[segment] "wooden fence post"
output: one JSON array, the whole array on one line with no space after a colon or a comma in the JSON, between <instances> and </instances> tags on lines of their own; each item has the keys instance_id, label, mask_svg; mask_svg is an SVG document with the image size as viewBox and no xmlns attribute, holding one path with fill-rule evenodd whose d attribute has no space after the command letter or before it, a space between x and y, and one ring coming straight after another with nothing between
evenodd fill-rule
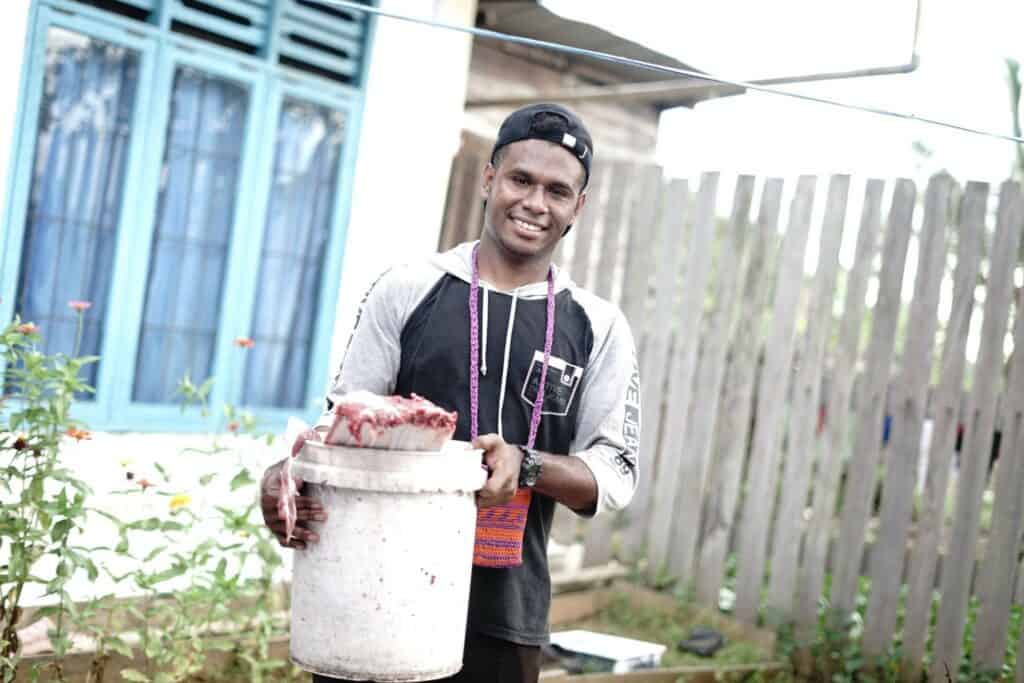
<instances>
[{"instance_id":1,"label":"wooden fence post","mask_svg":"<svg viewBox=\"0 0 1024 683\"><path fill-rule=\"evenodd\" d=\"M995 510L986 555L977 584L980 608L975 628L973 659L981 671L999 671L1002 667L1007 645L1007 637L1014 587L1014 579L1020 546L1022 517L1024 505L1021 493L1024 488L1024 387L1024 288L1019 288L1015 311L1014 356L1003 399L1003 426L1000 447L1000 475L996 480ZM1018 669L1024 672L1024 664L1018 664Z\"/></svg>"},{"instance_id":2,"label":"wooden fence post","mask_svg":"<svg viewBox=\"0 0 1024 683\"><path fill-rule=\"evenodd\" d=\"M593 183L589 191L587 203L583 210L577 225L573 229L575 233L571 264L569 268L574 281L582 287L589 288L590 273L591 269L590 265L594 245L598 243L597 227L602 221L605 211L611 179L611 165L595 161L592 175Z\"/></svg>"},{"instance_id":3,"label":"wooden fence post","mask_svg":"<svg viewBox=\"0 0 1024 683\"><path fill-rule=\"evenodd\" d=\"M817 265L801 356L794 380L792 407L789 413L789 445L784 459L781 491L771 555L769 588L767 606L788 622L794 615L794 595L797 570L811 470L813 465L825 350L833 324L833 307L849 187L849 176L833 176L829 185Z\"/></svg>"},{"instance_id":4,"label":"wooden fence post","mask_svg":"<svg viewBox=\"0 0 1024 683\"><path fill-rule=\"evenodd\" d=\"M675 485L676 497L669 539L669 572L682 586L689 586L693 580L694 558L699 536L702 501L706 493L705 484L712 454L711 448L718 409L727 351L734 322L743 264L748 238L749 215L755 180L752 176L740 176L735 189L731 218L720 243L715 272L715 296L712 310L707 313L707 330L703 341L696 386L700 387L700 399L691 401L691 408L682 437L680 473Z\"/></svg>"},{"instance_id":5,"label":"wooden fence post","mask_svg":"<svg viewBox=\"0 0 1024 683\"><path fill-rule=\"evenodd\" d=\"M715 206L719 173L707 173L702 176L691 237L686 256L685 278L680 295L680 311L670 377L669 403L665 415L665 430L658 451L658 462L653 485L653 498L642 497L632 517L639 525L633 539L642 538L646 527L648 544L648 575L651 580L655 580L665 564L675 498L675 488L681 464L679 434L684 429L691 399L706 286L710 269L710 252L715 222Z\"/></svg>"},{"instance_id":6,"label":"wooden fence post","mask_svg":"<svg viewBox=\"0 0 1024 683\"><path fill-rule=\"evenodd\" d=\"M884 654L895 632L908 533L910 527L927 394L932 367L939 294L947 253L946 237L952 179L947 173L932 177L926 191L923 222L918 247L917 270L906 341L902 356L901 371L893 387L891 438L885 464L878 535L871 556L870 575L872 582L866 614L862 648L865 656L877 658Z\"/></svg>"},{"instance_id":7,"label":"wooden fence post","mask_svg":"<svg viewBox=\"0 0 1024 683\"><path fill-rule=\"evenodd\" d=\"M650 287L653 273L655 241L658 218L659 199L663 192L660 167L655 165L645 165L638 170L638 186L633 195L629 218L629 238L627 246L627 259L620 300L620 306L634 334L638 352L642 352L645 313L651 292Z\"/></svg>"},{"instance_id":8,"label":"wooden fence post","mask_svg":"<svg viewBox=\"0 0 1024 683\"><path fill-rule=\"evenodd\" d=\"M765 183L750 252L750 259L744 270L742 305L732 344L731 359L727 368L721 395L717 400L720 406L714 434L714 452L707 494L704 498L701 516L701 535L696 582L697 599L704 604L718 605L729 542L733 529L748 441L758 354L761 347L761 330L770 291L764 283L770 281L772 249L779 216L783 183L781 179L768 179Z\"/></svg>"},{"instance_id":9,"label":"wooden fence post","mask_svg":"<svg viewBox=\"0 0 1024 683\"><path fill-rule=\"evenodd\" d=\"M1024 683L1024 663L1019 659L1017 663L1016 672L1016 683ZM1019 653L1024 652L1024 629L1021 629L1021 631L1018 642L1017 652ZM1024 447L1024 443L1018 442L1020 446ZM1022 572L1022 576L1024 576L1024 572Z\"/></svg>"},{"instance_id":10,"label":"wooden fence post","mask_svg":"<svg viewBox=\"0 0 1024 683\"><path fill-rule=\"evenodd\" d=\"M829 542L832 534L833 514L837 497L843 460L849 452L848 427L851 421L851 403L860 344L861 328L865 310L865 296L872 263L878 250L878 238L881 222L881 206L884 183L879 180L869 180L866 186L853 266L847 277L845 298L837 353L832 367L825 409L824 435L818 441L818 463L812 500L812 514L807 533L797 592L797 616L796 641L802 647L808 645L816 632L818 621L818 605L823 589Z\"/></svg>"},{"instance_id":11,"label":"wooden fence post","mask_svg":"<svg viewBox=\"0 0 1024 683\"><path fill-rule=\"evenodd\" d=\"M627 162L617 161L612 164L610 175L610 181L603 219L603 227L600 240L600 250L593 288L598 297L611 301L612 297L616 270L624 254L619 248L621 233L629 230L627 218L633 184L627 181L634 174L635 167Z\"/></svg>"},{"instance_id":12,"label":"wooden fence post","mask_svg":"<svg viewBox=\"0 0 1024 683\"><path fill-rule=\"evenodd\" d=\"M865 385L858 408L858 424L843 497L840 536L837 548L831 594L833 607L845 615L853 610L856 596L867 527L876 483L876 468L880 453L883 430L883 414L900 308L900 297L914 205L915 187L911 181L902 178L896 183L886 235L878 301L873 311L872 329L866 362Z\"/></svg>"},{"instance_id":13,"label":"wooden fence post","mask_svg":"<svg viewBox=\"0 0 1024 683\"><path fill-rule=\"evenodd\" d=\"M666 387L668 349L672 327L664 322L671 319L677 290L676 284L683 258L689 196L688 184L682 180L670 183L660 195L659 229L657 243L660 256L657 272L654 308L647 334L648 340L645 351L640 357L641 368L642 418L640 460L639 465L642 481L645 472L655 469L658 435L662 423L663 403ZM589 566L606 562L611 556L611 538L606 529L588 523L585 536L584 564ZM634 534L642 532L642 526L634 522L630 527ZM635 517L635 510L632 506L625 513L630 520Z\"/></svg>"},{"instance_id":14,"label":"wooden fence post","mask_svg":"<svg viewBox=\"0 0 1024 683\"><path fill-rule=\"evenodd\" d=\"M925 649L934 591L938 555L944 522L950 463L955 446L957 425L960 419L967 338L974 306L974 298L983 243L986 207L989 191L987 183L967 183L959 212L957 233L957 254L952 306L944 337L939 383L933 397L933 429L915 542L907 572L909 589L906 601L903 631L903 655L902 668L905 681L919 680Z\"/></svg>"},{"instance_id":15,"label":"wooden fence post","mask_svg":"<svg viewBox=\"0 0 1024 683\"><path fill-rule=\"evenodd\" d=\"M803 282L803 267L816 181L815 176L800 176L791 207L789 221L780 254L770 332L765 347L765 362L762 369L748 479L748 492L742 507L737 575L736 615L751 624L756 621L765 569L765 559L768 533L774 503L782 436L781 424L795 338L795 323L800 293Z\"/></svg>"},{"instance_id":16,"label":"wooden fence post","mask_svg":"<svg viewBox=\"0 0 1024 683\"><path fill-rule=\"evenodd\" d=\"M947 557L957 560L945 563L941 584L941 601L933 648L937 654L933 659L930 675L934 681L945 674L944 663L955 669L960 659L964 624L975 562L975 554L979 528L981 500L986 481L995 420L995 407L1002 370L1003 345L1013 288L1013 275L1024 217L1020 189L1015 183L1006 182L1001 186L996 234L991 251L979 356L975 369L971 400L960 463L961 469L957 494L955 526Z\"/></svg>"}]
</instances>

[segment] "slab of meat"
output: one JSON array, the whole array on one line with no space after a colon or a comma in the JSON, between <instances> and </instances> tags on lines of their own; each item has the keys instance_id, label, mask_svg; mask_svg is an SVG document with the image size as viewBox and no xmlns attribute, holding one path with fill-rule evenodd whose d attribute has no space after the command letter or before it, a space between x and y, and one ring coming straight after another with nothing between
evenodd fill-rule
<instances>
[{"instance_id":1,"label":"slab of meat","mask_svg":"<svg viewBox=\"0 0 1024 683\"><path fill-rule=\"evenodd\" d=\"M457 414L443 410L429 401L414 394L409 398L398 396L384 397L364 391L356 391L334 399L333 419L323 440L328 444L396 450L425 451L439 451L451 438L455 430Z\"/></svg>"},{"instance_id":2,"label":"slab of meat","mask_svg":"<svg viewBox=\"0 0 1024 683\"><path fill-rule=\"evenodd\" d=\"M357 391L338 397L332 397L334 407L323 440L325 444L410 451L439 451L451 438L456 427L457 413L449 412L414 394L409 398L398 396L381 396L365 391ZM295 439L290 457L285 462L279 474L278 516L286 525L286 543L290 541L295 527L297 514L295 498L299 490L291 472L291 461L300 451L305 440L320 441L322 436L315 430L307 428Z\"/></svg>"}]
</instances>

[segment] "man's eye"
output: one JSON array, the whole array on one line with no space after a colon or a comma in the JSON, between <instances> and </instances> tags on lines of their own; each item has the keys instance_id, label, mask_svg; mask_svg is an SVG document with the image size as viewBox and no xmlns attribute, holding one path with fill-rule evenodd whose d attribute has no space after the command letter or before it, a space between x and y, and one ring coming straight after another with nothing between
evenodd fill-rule
<instances>
[{"instance_id":1,"label":"man's eye","mask_svg":"<svg viewBox=\"0 0 1024 683\"><path fill-rule=\"evenodd\" d=\"M528 182L526 178L522 176L513 176L512 181L519 185L526 185Z\"/></svg>"}]
</instances>

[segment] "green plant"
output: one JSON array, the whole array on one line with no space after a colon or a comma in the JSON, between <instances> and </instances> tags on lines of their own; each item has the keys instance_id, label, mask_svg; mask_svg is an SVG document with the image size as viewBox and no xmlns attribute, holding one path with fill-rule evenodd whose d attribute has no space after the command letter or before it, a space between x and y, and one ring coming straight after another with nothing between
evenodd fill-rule
<instances>
[{"instance_id":1,"label":"green plant","mask_svg":"<svg viewBox=\"0 0 1024 683\"><path fill-rule=\"evenodd\" d=\"M116 526L118 542L110 551L133 564L131 571L112 578L143 598L125 607L122 621L141 652L141 667L120 670L123 680L169 683L210 675L210 654L218 650L229 654L227 670L222 673L231 680L281 680L287 673L288 662L270 657L270 641L286 632L284 599L274 587L274 573L282 565L276 543L264 527L256 503L258 480L241 455L233 467L225 467L227 457L242 442L270 438L255 431L256 419L228 405L223 409L235 448L227 447L218 434L207 449L187 448L190 455L209 459L210 469L195 481L178 481L157 462L152 478L133 477L134 486L117 494L139 497L152 508L155 501L166 500L165 512L128 521L105 515ZM197 387L186 380L180 387L183 399L205 411L210 379ZM195 501L213 497L202 494L216 487L218 500L226 488L231 498L226 504L202 506Z\"/></svg>"},{"instance_id":2,"label":"green plant","mask_svg":"<svg viewBox=\"0 0 1024 683\"><path fill-rule=\"evenodd\" d=\"M836 683L847 683L873 681L883 682L905 680L901 667L905 589L899 603L895 636L888 649L881 657L868 659L861 649L861 630L871 582L862 577L859 583L855 611L849 614L834 609L827 599L832 576L826 575L825 586L820 600L816 632L811 643L797 643L792 628L785 624L779 629L776 654L791 661L806 680L827 680ZM1017 659L1017 651L1024 608L1016 604L1012 609L1004 663L1001 670L987 671L979 669L973 657L975 625L979 606L976 597L972 596L969 606L961 657L958 663L942 662L949 671L949 680L959 683L984 683L1013 680ZM929 637L922 671L927 672L934 659L933 643ZM929 634L934 631L938 617L938 594L932 608Z\"/></svg>"},{"instance_id":3,"label":"green plant","mask_svg":"<svg viewBox=\"0 0 1024 683\"><path fill-rule=\"evenodd\" d=\"M210 471L193 482L177 481L157 462L150 478L127 474L130 486L113 494L138 497L152 509L135 519L125 519L90 504L91 489L61 461L61 450L69 441L91 438L83 426L70 418L74 399L92 391L80 377L82 367L98 359L73 353L48 355L39 350L40 332L35 325L17 320L0 333L5 398L0 401L0 452L4 467L0 490L0 567L0 682L12 682L22 661L18 633L25 625L23 601L28 593L47 596L52 603L31 612L33 619L48 618L53 625L47 634L54 653L45 667L31 672L33 679L64 680L63 664L72 644L71 633L87 636L95 645L88 680L97 683L104 681L114 652L143 664L113 672L119 679L160 683L224 680L286 680L296 676L286 661L271 657L270 642L287 631L283 618L285 600L273 583L281 561L275 541L263 525L256 505L258 480L241 454L233 465L227 455L273 436L258 434L254 415L225 405L223 419L233 447L226 445L223 435L214 435L209 448L184 450L209 459ZM93 582L102 575L113 583L112 591L75 603L67 589L69 581L81 571ZM196 385L187 376L179 385L183 410L195 405L206 415L213 378ZM81 547L79 533L87 524L94 531L102 524L112 525L109 540L98 547ZM210 654L217 651L228 652L227 665L219 676L210 670ZM214 487L218 504L199 508L192 500ZM69 303L79 316L78 338L87 301ZM250 348L253 342L241 339L240 348Z\"/></svg>"},{"instance_id":4,"label":"green plant","mask_svg":"<svg viewBox=\"0 0 1024 683\"><path fill-rule=\"evenodd\" d=\"M49 637L58 659L52 669L57 681L64 680L60 659L70 648L68 615L70 599L65 586L80 569L95 578L99 571L86 549L72 542L84 519L89 488L58 458L61 446L67 439L89 439L89 433L70 417L75 396L92 390L79 376L83 367L98 360L94 357L77 357L84 311L90 306L87 302L69 302L69 306L78 313L78 329L74 353L48 355L39 350L40 332L36 325L15 320L0 332L0 355L2 359L4 395L0 408L0 453L3 469L0 478L0 543L5 551L6 563L0 566L0 681L13 681L21 660L18 635L23 615L22 601L27 586L42 586L46 596L54 596L57 603L36 612L37 617L52 616L56 625ZM53 557L52 568L42 566L46 557Z\"/></svg>"}]
</instances>

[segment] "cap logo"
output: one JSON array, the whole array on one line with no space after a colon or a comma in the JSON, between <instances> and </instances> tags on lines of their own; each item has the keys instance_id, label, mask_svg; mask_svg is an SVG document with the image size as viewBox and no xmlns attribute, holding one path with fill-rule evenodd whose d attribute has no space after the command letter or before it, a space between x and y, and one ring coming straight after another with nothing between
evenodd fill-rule
<instances>
[{"instance_id":1,"label":"cap logo","mask_svg":"<svg viewBox=\"0 0 1024 683\"><path fill-rule=\"evenodd\" d=\"M570 148L575 148L576 142L576 137L568 133L563 133L562 143L563 145Z\"/></svg>"}]
</instances>

